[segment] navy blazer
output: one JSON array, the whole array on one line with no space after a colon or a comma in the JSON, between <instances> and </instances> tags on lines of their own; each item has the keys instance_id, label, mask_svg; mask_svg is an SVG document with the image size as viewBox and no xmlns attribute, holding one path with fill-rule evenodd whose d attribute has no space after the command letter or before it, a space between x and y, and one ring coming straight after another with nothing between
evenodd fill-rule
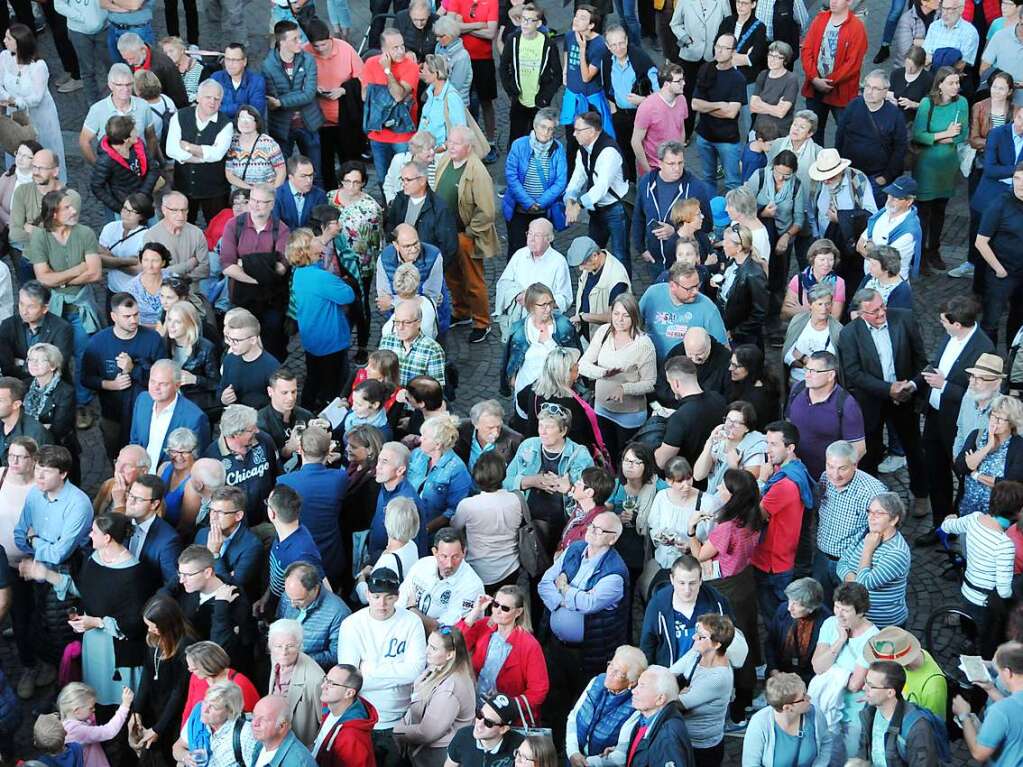
<instances>
[{"instance_id":1,"label":"navy blazer","mask_svg":"<svg viewBox=\"0 0 1023 767\"><path fill-rule=\"evenodd\" d=\"M293 231L297 228L307 226L313 210L316 206L328 203L326 194L323 189L315 186L306 194L301 217L300 218L289 180L284 182L276 191L273 213L288 226L289 231Z\"/></svg>"},{"instance_id":2,"label":"navy blazer","mask_svg":"<svg viewBox=\"0 0 1023 767\"><path fill-rule=\"evenodd\" d=\"M222 556L215 560L214 569L216 575L226 582L231 583L251 593L248 587L253 587L261 565L261 557L265 557L263 545L254 533L242 523L231 538ZM204 526L196 533L195 544L206 546L210 532L209 527Z\"/></svg>"},{"instance_id":3,"label":"navy blazer","mask_svg":"<svg viewBox=\"0 0 1023 767\"><path fill-rule=\"evenodd\" d=\"M983 174L971 201L973 211L982 212L988 208L992 202L1011 190L1011 186L1001 180L1012 178L1014 166L1023 160L1023 149L1017 154L1012 135L1013 125L1011 122L995 128L989 132L986 141L983 164Z\"/></svg>"},{"instance_id":4,"label":"navy blazer","mask_svg":"<svg viewBox=\"0 0 1023 767\"><path fill-rule=\"evenodd\" d=\"M182 549L180 538L173 527L161 517L155 517L144 541L138 558L151 582L150 594L160 588L173 589L178 582L178 557Z\"/></svg>"},{"instance_id":5,"label":"navy blazer","mask_svg":"<svg viewBox=\"0 0 1023 767\"><path fill-rule=\"evenodd\" d=\"M182 427L190 429L197 437L200 453L209 445L211 438L209 419L203 411L179 392L177 401L161 448L159 464L169 460L166 450L167 437L176 429ZM148 444L153 405L153 400L149 392L141 392L136 400L133 411L129 442L146 448ZM154 474L158 467L152 467Z\"/></svg>"}]
</instances>

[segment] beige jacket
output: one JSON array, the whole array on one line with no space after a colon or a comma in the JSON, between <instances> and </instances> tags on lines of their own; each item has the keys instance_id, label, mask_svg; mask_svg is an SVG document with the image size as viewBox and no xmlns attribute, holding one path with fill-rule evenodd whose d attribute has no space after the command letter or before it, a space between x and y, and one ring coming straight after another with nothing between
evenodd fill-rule
<instances>
[{"instance_id":1,"label":"beige jacket","mask_svg":"<svg viewBox=\"0 0 1023 767\"><path fill-rule=\"evenodd\" d=\"M312 746L317 736L322 719L320 698L322 681L325 675L318 663L304 653L300 653L293 672L288 690L287 703L292 719L291 729L307 748ZM272 690L273 684L273 667L271 666L270 679L268 688Z\"/></svg>"},{"instance_id":2,"label":"beige jacket","mask_svg":"<svg viewBox=\"0 0 1023 767\"><path fill-rule=\"evenodd\" d=\"M473 258L492 258L500 251L496 226L496 208L494 188L490 175L482 161L474 154L470 154L458 185L458 215L461 223L464 227L464 234L472 240L474 247ZM446 155L438 163L436 175L438 181L451 162L450 156Z\"/></svg>"},{"instance_id":3,"label":"beige jacket","mask_svg":"<svg viewBox=\"0 0 1023 767\"><path fill-rule=\"evenodd\" d=\"M653 391L657 375L657 367L655 349L652 341L647 334L638 334L632 342L620 349L614 348L612 327L608 324L603 326L591 336L591 342L579 362L579 370L582 375L595 380L595 396L594 407L601 407L608 411L616 413L634 413L646 410L646 394ZM610 397L621 384L625 395L622 402L612 401ZM621 372L606 378L605 371L618 368Z\"/></svg>"},{"instance_id":4,"label":"beige jacket","mask_svg":"<svg viewBox=\"0 0 1023 767\"><path fill-rule=\"evenodd\" d=\"M618 259L608 252L600 277L589 293L589 313L599 315L605 313L608 309L610 304L609 297L614 286L620 283L626 283L627 291L631 290L631 281L624 267ZM586 281L584 273L580 273L579 277L575 302L577 309L582 306L583 293ZM589 322L589 337L593 340L600 324Z\"/></svg>"}]
</instances>

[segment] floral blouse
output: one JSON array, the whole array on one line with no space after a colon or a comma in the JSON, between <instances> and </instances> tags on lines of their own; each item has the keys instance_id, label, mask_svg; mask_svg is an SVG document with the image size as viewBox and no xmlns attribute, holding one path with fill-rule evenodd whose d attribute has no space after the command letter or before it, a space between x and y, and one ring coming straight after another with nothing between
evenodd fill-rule
<instances>
[{"instance_id":1,"label":"floral blouse","mask_svg":"<svg viewBox=\"0 0 1023 767\"><path fill-rule=\"evenodd\" d=\"M236 131L226 156L225 170L250 184L266 183L274 185L277 169L285 166L285 159L278 143L267 134L260 134L250 152L242 148L239 135Z\"/></svg>"},{"instance_id":2,"label":"floral blouse","mask_svg":"<svg viewBox=\"0 0 1023 767\"><path fill-rule=\"evenodd\" d=\"M335 240L343 242L338 247L338 253L343 252L345 245L357 255L362 279L369 280L375 272L376 261L381 248L384 212L380 205L368 194L363 193L359 199L347 205L342 205L339 188L328 193L328 202L339 210L339 218L340 232Z\"/></svg>"}]
</instances>

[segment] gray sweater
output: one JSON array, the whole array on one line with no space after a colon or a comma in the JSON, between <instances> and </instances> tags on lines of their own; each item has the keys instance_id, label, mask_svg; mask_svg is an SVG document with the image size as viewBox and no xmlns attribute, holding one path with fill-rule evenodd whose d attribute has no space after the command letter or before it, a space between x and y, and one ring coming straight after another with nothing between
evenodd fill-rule
<instances>
[{"instance_id":1,"label":"gray sweater","mask_svg":"<svg viewBox=\"0 0 1023 767\"><path fill-rule=\"evenodd\" d=\"M724 735L724 724L733 688L733 673L729 664L724 666L708 667L697 665L693 673L687 690L680 695L686 725L693 747L701 749L710 748L720 743Z\"/></svg>"}]
</instances>

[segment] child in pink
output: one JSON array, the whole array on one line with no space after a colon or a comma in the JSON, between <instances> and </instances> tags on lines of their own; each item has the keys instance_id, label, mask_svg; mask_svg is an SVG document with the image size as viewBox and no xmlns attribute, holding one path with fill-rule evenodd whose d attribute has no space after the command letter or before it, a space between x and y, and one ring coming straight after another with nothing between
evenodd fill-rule
<instances>
[{"instance_id":1,"label":"child in pink","mask_svg":"<svg viewBox=\"0 0 1023 767\"><path fill-rule=\"evenodd\" d=\"M114 715L106 725L97 725L95 721L95 710L96 698L95 691L88 685L78 682L72 682L62 689L57 700L59 712L66 734L66 743L76 742L83 745L84 759L84 767L111 767L100 743L113 739L125 724L135 695L129 687L123 687L121 703Z\"/></svg>"}]
</instances>

